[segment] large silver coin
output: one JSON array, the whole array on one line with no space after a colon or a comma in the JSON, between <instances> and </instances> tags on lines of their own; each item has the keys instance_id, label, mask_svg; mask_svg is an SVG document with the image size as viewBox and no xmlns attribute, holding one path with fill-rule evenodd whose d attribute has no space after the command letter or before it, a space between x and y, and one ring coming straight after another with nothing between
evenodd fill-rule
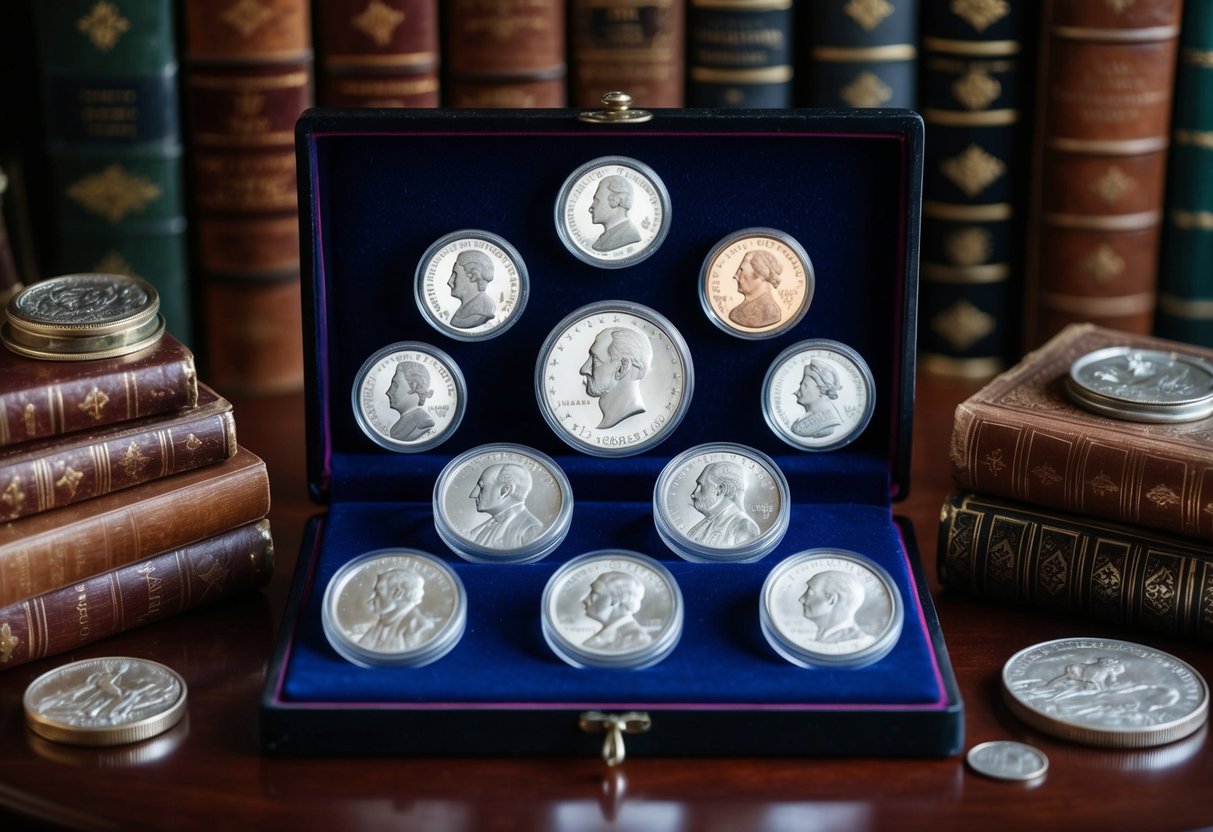
<instances>
[{"instance_id":1,"label":"large silver coin","mask_svg":"<svg viewBox=\"0 0 1213 832\"><path fill-rule=\"evenodd\" d=\"M559 437L569 445L592 455L610 457L638 454L664 441L679 424L690 406L694 377L690 351L679 332L666 318L648 307L625 301L605 301L582 307L557 324L544 343L536 367L536 392L542 415Z\"/></svg>"},{"instance_id":2,"label":"large silver coin","mask_svg":"<svg viewBox=\"0 0 1213 832\"><path fill-rule=\"evenodd\" d=\"M815 286L813 268L808 255L798 241L784 232L768 228L748 228L736 232L719 241L705 258L700 275L700 301L710 320L725 332L746 339L770 338L788 331L801 320L811 304Z\"/></svg>"},{"instance_id":3,"label":"large silver coin","mask_svg":"<svg viewBox=\"0 0 1213 832\"><path fill-rule=\"evenodd\" d=\"M875 384L870 370L860 354L848 346L828 339L814 339L795 344L785 350L774 360L765 377L763 389L763 413L768 425L781 440L798 449L809 451L826 451L843 447L859 437L871 419L875 403Z\"/></svg>"},{"instance_id":4,"label":"large silver coin","mask_svg":"<svg viewBox=\"0 0 1213 832\"><path fill-rule=\"evenodd\" d=\"M1074 361L1066 380L1066 388L1070 398L1082 407L1105 416L1141 422L1177 422L1201 419L1213 414L1213 365L1196 357L1174 352L1118 346L1093 351Z\"/></svg>"},{"instance_id":5,"label":"large silver coin","mask_svg":"<svg viewBox=\"0 0 1213 832\"><path fill-rule=\"evenodd\" d=\"M1011 711L1026 723L1045 733L1088 745L1122 748L1139 748L1170 742L1195 732L1208 718L1208 684L1193 667L1173 656L1150 647L1115 639L1069 638L1040 643L1016 653L1005 664L1002 673L1003 697Z\"/></svg>"},{"instance_id":6,"label":"large silver coin","mask_svg":"<svg viewBox=\"0 0 1213 832\"><path fill-rule=\"evenodd\" d=\"M121 275L102 273L80 273L55 277L29 285L9 301L6 315L14 327L31 332L62 336L99 336L141 327L156 317L159 309L159 297L154 287L140 279Z\"/></svg>"},{"instance_id":7,"label":"large silver coin","mask_svg":"<svg viewBox=\"0 0 1213 832\"><path fill-rule=\"evenodd\" d=\"M1027 781L1037 780L1045 775L1048 769L1048 758L1042 751L1024 743L1006 740L986 742L973 746L966 755L967 764L976 772L991 778L1004 780Z\"/></svg>"},{"instance_id":8,"label":"large silver coin","mask_svg":"<svg viewBox=\"0 0 1213 832\"><path fill-rule=\"evenodd\" d=\"M37 734L52 741L91 746L107 746L135 742L155 736L176 725L186 713L187 689L181 676L163 664L143 659L126 657L105 657L74 662L45 673L29 685L24 696L24 708L27 724Z\"/></svg>"},{"instance_id":9,"label":"large silver coin","mask_svg":"<svg viewBox=\"0 0 1213 832\"><path fill-rule=\"evenodd\" d=\"M352 402L355 419L366 435L381 447L398 452L418 452L432 448L443 442L456 430L465 412L467 397L466 384L460 368L449 355L433 346L417 342L400 342L384 347L366 360L357 375L352 391Z\"/></svg>"},{"instance_id":10,"label":"large silver coin","mask_svg":"<svg viewBox=\"0 0 1213 832\"><path fill-rule=\"evenodd\" d=\"M594 159L581 166L565 180L555 204L555 224L559 237L571 253L582 261L601 268L620 268L633 265L651 256L663 242L669 230L671 206L668 193L659 176L648 166L634 159L620 156L608 156Z\"/></svg>"},{"instance_id":11,"label":"large silver coin","mask_svg":"<svg viewBox=\"0 0 1213 832\"><path fill-rule=\"evenodd\" d=\"M528 272L521 256L504 238L486 231L467 229L445 235L430 246L416 267L414 290L420 311L430 325L452 338L465 341L481 340L497 336L509 329L521 316L529 294Z\"/></svg>"}]
</instances>

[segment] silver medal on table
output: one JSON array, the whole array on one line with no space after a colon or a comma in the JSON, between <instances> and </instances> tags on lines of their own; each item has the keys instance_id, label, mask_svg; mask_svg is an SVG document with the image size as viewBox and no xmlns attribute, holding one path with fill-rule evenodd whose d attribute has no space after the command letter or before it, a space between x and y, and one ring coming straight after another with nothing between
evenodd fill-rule
<instances>
[{"instance_id":1,"label":"silver medal on table","mask_svg":"<svg viewBox=\"0 0 1213 832\"><path fill-rule=\"evenodd\" d=\"M432 244L419 261L415 273L414 292L419 309L429 325L452 338L463 341L483 340L497 336L508 330L521 317L529 295L529 277L524 261L515 248L502 237L487 231L468 229L447 234Z\"/></svg>"},{"instance_id":2,"label":"silver medal on table","mask_svg":"<svg viewBox=\"0 0 1213 832\"><path fill-rule=\"evenodd\" d=\"M1067 394L1077 405L1096 413L1118 419L1158 423L1194 421L1213 414L1213 365L1197 357L1175 352L1118 346L1093 351L1075 360L1071 366L1066 382Z\"/></svg>"},{"instance_id":3,"label":"silver medal on table","mask_svg":"<svg viewBox=\"0 0 1213 832\"><path fill-rule=\"evenodd\" d=\"M691 403L694 375L690 351L679 332L666 318L646 306L625 301L603 301L580 308L558 323L543 343L536 368L536 392L542 416L561 439L574 448L595 456L614 457L638 454L664 441L683 419Z\"/></svg>"},{"instance_id":4,"label":"silver medal on table","mask_svg":"<svg viewBox=\"0 0 1213 832\"><path fill-rule=\"evenodd\" d=\"M857 439L872 418L875 402L875 384L870 370L861 355L847 345L827 339L815 339L800 342L784 350L772 363L764 379L762 404L764 419L777 436L792 447L808 451L827 451L842 447Z\"/></svg>"},{"instance_id":5,"label":"silver medal on table","mask_svg":"<svg viewBox=\"0 0 1213 832\"><path fill-rule=\"evenodd\" d=\"M579 259L593 266L610 269L631 266L651 256L663 242L669 230L671 205L666 187L654 170L637 160L620 156L608 156L594 159L578 168L564 182L555 205L555 225L560 238L568 250Z\"/></svg>"},{"instance_id":6,"label":"silver medal on table","mask_svg":"<svg viewBox=\"0 0 1213 832\"><path fill-rule=\"evenodd\" d=\"M352 391L352 403L355 419L366 435L377 444L389 450L405 453L424 451L441 444L456 430L465 412L467 401L466 383L459 367L450 356L436 347L418 342L398 342L382 348L365 361L358 373Z\"/></svg>"}]
</instances>

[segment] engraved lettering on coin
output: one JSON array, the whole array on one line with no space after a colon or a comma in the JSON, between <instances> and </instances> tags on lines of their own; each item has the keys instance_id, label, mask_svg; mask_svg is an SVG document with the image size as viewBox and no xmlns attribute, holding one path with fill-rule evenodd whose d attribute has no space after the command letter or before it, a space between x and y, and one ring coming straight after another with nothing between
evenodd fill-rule
<instances>
[{"instance_id":1,"label":"engraved lettering on coin","mask_svg":"<svg viewBox=\"0 0 1213 832\"><path fill-rule=\"evenodd\" d=\"M124 319L144 311L154 302L158 309L158 301L154 289L142 281L124 276L99 273L83 273L56 277L30 285L12 299L13 312L27 319L29 323L68 325L99 325Z\"/></svg>"},{"instance_id":2,"label":"engraved lettering on coin","mask_svg":"<svg viewBox=\"0 0 1213 832\"><path fill-rule=\"evenodd\" d=\"M788 330L802 319L811 302L815 285L811 261L801 245L789 235L774 229L752 228L737 232L721 240L709 253L702 266L700 282L700 299L709 319L720 328L731 334L746 338L772 337Z\"/></svg>"},{"instance_id":3,"label":"engraved lettering on coin","mask_svg":"<svg viewBox=\"0 0 1213 832\"><path fill-rule=\"evenodd\" d=\"M420 311L433 327L458 340L476 340L499 335L515 323L525 306L529 291L529 282L526 267L519 253L503 238L485 231L467 230L448 234L434 243L421 258L416 271L415 292Z\"/></svg>"},{"instance_id":4,"label":"engraved lettering on coin","mask_svg":"<svg viewBox=\"0 0 1213 832\"><path fill-rule=\"evenodd\" d=\"M860 435L870 420L874 407L874 381L866 364L858 353L837 342L817 340L794 345L779 356L768 371L764 386L764 415L769 425L779 437L792 446L813 451L831 450L848 444Z\"/></svg>"},{"instance_id":5,"label":"engraved lettering on coin","mask_svg":"<svg viewBox=\"0 0 1213 832\"><path fill-rule=\"evenodd\" d=\"M382 349L365 362L358 375L353 391L353 403L356 418L366 435L381 446L395 451L408 452L425 450L443 442L458 426L465 408L465 385L461 371L449 356L434 347L414 342L401 342Z\"/></svg>"},{"instance_id":6,"label":"engraved lettering on coin","mask_svg":"<svg viewBox=\"0 0 1213 832\"><path fill-rule=\"evenodd\" d=\"M555 218L558 233L567 248L582 261L604 268L618 268L633 265L654 253L666 236L669 227L670 203L664 184L653 170L639 161L623 157L600 157L582 166L565 180L556 203Z\"/></svg>"},{"instance_id":7,"label":"engraved lettering on coin","mask_svg":"<svg viewBox=\"0 0 1213 832\"><path fill-rule=\"evenodd\" d=\"M1213 413L1213 366L1195 357L1173 352L1119 346L1097 350L1081 357L1072 364L1066 385L1068 393L1079 405L1108 416L1140 421L1187 421L1203 418Z\"/></svg>"},{"instance_id":8,"label":"engraved lettering on coin","mask_svg":"<svg viewBox=\"0 0 1213 832\"><path fill-rule=\"evenodd\" d=\"M970 767L976 772L995 779L1022 781L1035 780L1044 776L1048 769L1048 758L1042 751L1024 743L1006 740L981 743L972 747L966 755L966 759Z\"/></svg>"}]
</instances>

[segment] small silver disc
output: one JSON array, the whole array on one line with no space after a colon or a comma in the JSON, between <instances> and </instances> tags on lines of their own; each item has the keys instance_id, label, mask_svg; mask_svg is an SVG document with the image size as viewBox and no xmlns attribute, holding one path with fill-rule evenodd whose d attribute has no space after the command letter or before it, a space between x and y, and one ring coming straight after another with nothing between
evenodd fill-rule
<instances>
[{"instance_id":1,"label":"small silver disc","mask_svg":"<svg viewBox=\"0 0 1213 832\"><path fill-rule=\"evenodd\" d=\"M555 224L559 237L570 252L585 263L602 268L615 269L633 265L653 255L664 240L669 230L671 208L669 195L663 182L654 170L637 160L621 156L607 156L591 160L570 174L562 186L555 204Z\"/></svg>"},{"instance_id":2,"label":"small silver disc","mask_svg":"<svg viewBox=\"0 0 1213 832\"><path fill-rule=\"evenodd\" d=\"M829 451L845 446L859 437L871 419L875 404L875 384L870 369L860 354L846 345L825 338L798 342L780 353L768 369L763 386L763 413L768 425L777 436L792 447L808 451Z\"/></svg>"},{"instance_id":3,"label":"small silver disc","mask_svg":"<svg viewBox=\"0 0 1213 832\"><path fill-rule=\"evenodd\" d=\"M415 274L414 290L419 309L428 323L439 331L457 340L472 341L492 338L508 330L522 315L529 293L528 273L521 255L504 238L487 231L468 229L447 234L432 244L419 261Z\"/></svg>"},{"instance_id":4,"label":"small silver disc","mask_svg":"<svg viewBox=\"0 0 1213 832\"><path fill-rule=\"evenodd\" d=\"M994 779L1018 781L1032 781L1043 777L1047 772L1049 763L1046 755L1038 749L1030 745L1016 741L1001 740L981 743L972 747L967 753L966 760L971 769L980 774Z\"/></svg>"},{"instance_id":5,"label":"small silver disc","mask_svg":"<svg viewBox=\"0 0 1213 832\"><path fill-rule=\"evenodd\" d=\"M418 342L399 342L384 347L366 360L357 375L352 391L352 404L355 418L365 434L378 445L392 451L407 453L424 451L441 444L456 430L465 412L467 401L466 383L459 367L450 356L436 347Z\"/></svg>"},{"instance_id":6,"label":"small silver disc","mask_svg":"<svg viewBox=\"0 0 1213 832\"><path fill-rule=\"evenodd\" d=\"M771 338L788 331L801 320L811 304L815 286L811 260L799 242L784 232L768 228L747 228L729 235L717 243L705 258L700 274L700 301L711 322L726 333L747 339Z\"/></svg>"},{"instance_id":7,"label":"small silver disc","mask_svg":"<svg viewBox=\"0 0 1213 832\"><path fill-rule=\"evenodd\" d=\"M1142 422L1180 422L1198 420L1213 414L1213 365L1196 357L1176 352L1118 346L1096 350L1073 361L1066 382L1066 390L1071 399L1081 407L1109 417Z\"/></svg>"}]
</instances>

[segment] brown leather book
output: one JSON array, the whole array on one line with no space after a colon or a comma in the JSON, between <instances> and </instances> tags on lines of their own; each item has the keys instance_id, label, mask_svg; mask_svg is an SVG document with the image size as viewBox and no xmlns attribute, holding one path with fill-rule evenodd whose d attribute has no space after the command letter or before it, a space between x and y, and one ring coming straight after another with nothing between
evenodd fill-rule
<instances>
[{"instance_id":1,"label":"brown leather book","mask_svg":"<svg viewBox=\"0 0 1213 832\"><path fill-rule=\"evenodd\" d=\"M317 100L322 106L345 107L434 107L439 103L439 41L437 0L317 0L314 7L316 15Z\"/></svg>"},{"instance_id":2,"label":"brown leather book","mask_svg":"<svg viewBox=\"0 0 1213 832\"><path fill-rule=\"evenodd\" d=\"M95 575L72 585L0 607L0 670L73 649L122 632L264 586L272 575L274 550L268 520L261 520Z\"/></svg>"},{"instance_id":3,"label":"brown leather book","mask_svg":"<svg viewBox=\"0 0 1213 832\"><path fill-rule=\"evenodd\" d=\"M239 445L235 455L217 464L138 485L125 490L0 525L0 604L9 604L65 586L143 558L206 538L268 515L270 502L269 482L264 461Z\"/></svg>"},{"instance_id":4,"label":"brown leather book","mask_svg":"<svg viewBox=\"0 0 1213 832\"><path fill-rule=\"evenodd\" d=\"M632 95L633 107L683 107L685 99L685 3L680 0L571 0L569 7L570 59L573 78L571 105L578 107L600 107L602 95L612 91L622 91Z\"/></svg>"},{"instance_id":5,"label":"brown leather book","mask_svg":"<svg viewBox=\"0 0 1213 832\"><path fill-rule=\"evenodd\" d=\"M1048 0L1044 5L1039 63L1033 191L1029 208L1029 235L1024 320L1026 346L1035 347L1072 322L1086 322L1147 335L1153 326L1164 188L1181 0L1143 0L1131 3L1084 0Z\"/></svg>"},{"instance_id":6,"label":"brown leather book","mask_svg":"<svg viewBox=\"0 0 1213 832\"><path fill-rule=\"evenodd\" d=\"M198 400L198 384L193 352L167 333L153 347L116 358L82 361L44 361L21 356L0 347L0 447L85 430L194 406Z\"/></svg>"},{"instance_id":7,"label":"brown leather book","mask_svg":"<svg viewBox=\"0 0 1213 832\"><path fill-rule=\"evenodd\" d=\"M1175 350L1213 362L1213 350L1082 324L1073 324L959 405L955 412L950 454L953 479L964 490L1209 540L1213 540L1213 416L1195 421L1161 424L1126 421L1092 413L1069 401L1064 385L1072 361L1093 350L1120 345L1146 349Z\"/></svg>"},{"instance_id":8,"label":"brown leather book","mask_svg":"<svg viewBox=\"0 0 1213 832\"><path fill-rule=\"evenodd\" d=\"M231 404L200 382L197 406L183 408L169 415L148 417L57 438L22 444L0 453L0 522L76 503L156 479L219 462L236 452L236 433Z\"/></svg>"},{"instance_id":9,"label":"brown leather book","mask_svg":"<svg viewBox=\"0 0 1213 832\"><path fill-rule=\"evenodd\" d=\"M503 3L496 0L447 0L444 8L447 12L444 58L446 73L443 102L448 107L501 108L564 107L567 102L566 38L564 0L528 0L522 3Z\"/></svg>"}]
</instances>

